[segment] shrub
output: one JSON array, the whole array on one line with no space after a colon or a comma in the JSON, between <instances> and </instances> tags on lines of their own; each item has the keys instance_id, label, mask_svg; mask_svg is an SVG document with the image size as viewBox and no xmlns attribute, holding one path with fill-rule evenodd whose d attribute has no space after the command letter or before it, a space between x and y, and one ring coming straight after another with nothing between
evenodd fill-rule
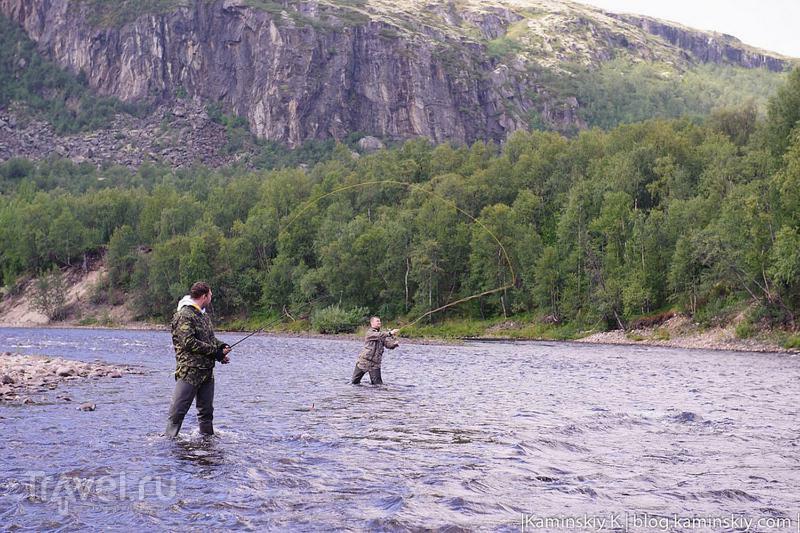
<instances>
[{"instance_id":1,"label":"shrub","mask_svg":"<svg viewBox=\"0 0 800 533\"><path fill-rule=\"evenodd\" d=\"M311 317L312 328L320 333L342 333L346 332L350 333L355 331L357 327L364 319L369 311L364 307L356 307L349 310L345 310L337 304L335 304L314 312Z\"/></svg>"},{"instance_id":2,"label":"shrub","mask_svg":"<svg viewBox=\"0 0 800 533\"><path fill-rule=\"evenodd\" d=\"M111 289L109 278L108 276L101 276L95 284L92 285L89 291L89 301L94 305L101 305L109 302L110 298L109 297Z\"/></svg>"},{"instance_id":3,"label":"shrub","mask_svg":"<svg viewBox=\"0 0 800 533\"><path fill-rule=\"evenodd\" d=\"M671 336L669 332L666 328L659 328L654 331L653 338L655 340L662 341L666 341L670 340Z\"/></svg>"},{"instance_id":4,"label":"shrub","mask_svg":"<svg viewBox=\"0 0 800 533\"><path fill-rule=\"evenodd\" d=\"M800 335L791 335L783 342L783 347L787 349L800 349Z\"/></svg>"},{"instance_id":5,"label":"shrub","mask_svg":"<svg viewBox=\"0 0 800 533\"><path fill-rule=\"evenodd\" d=\"M78 325L81 326L93 326L98 324L98 319L94 316L91 316L82 318L78 321Z\"/></svg>"},{"instance_id":6,"label":"shrub","mask_svg":"<svg viewBox=\"0 0 800 533\"><path fill-rule=\"evenodd\" d=\"M52 321L63 320L66 315L66 310L65 306L66 300L65 296L67 288L66 282L62 273L55 266L50 272L42 276L36 281L31 299L31 304L34 309L44 314Z\"/></svg>"},{"instance_id":7,"label":"shrub","mask_svg":"<svg viewBox=\"0 0 800 533\"><path fill-rule=\"evenodd\" d=\"M756 332L755 327L751 323L746 321L742 321L736 326L735 331L735 336L740 339L746 339L752 337Z\"/></svg>"}]
</instances>

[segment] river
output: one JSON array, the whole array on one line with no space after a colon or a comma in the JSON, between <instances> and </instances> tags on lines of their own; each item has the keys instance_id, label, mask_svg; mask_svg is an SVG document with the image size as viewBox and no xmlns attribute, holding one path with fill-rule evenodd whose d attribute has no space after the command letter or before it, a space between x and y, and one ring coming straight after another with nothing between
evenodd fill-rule
<instances>
[{"instance_id":1,"label":"river","mask_svg":"<svg viewBox=\"0 0 800 533\"><path fill-rule=\"evenodd\" d=\"M181 438L172 442L161 436L174 382L174 357L167 332L76 329L5 329L0 329L0 350L134 365L144 374L60 386L56 392L68 392L75 402L64 402L54 393L31 405L0 404L0 530L86 529L145 530L221 528L251 530L514 530L599 529L649 531L669 525L672 531L737 530L740 520L752 519L751 532L795 529L800 509L799 405L800 359L787 355L554 343L469 343L449 346L404 344L384 356L382 387L348 384L360 343L338 339L255 336L236 348L230 365L216 367L215 438L199 436L194 407L186 418ZM714 518L725 521L704 529L680 520ZM77 411L75 405L86 400L98 404L95 412ZM220 338L230 343L241 336L223 333Z\"/></svg>"}]
</instances>

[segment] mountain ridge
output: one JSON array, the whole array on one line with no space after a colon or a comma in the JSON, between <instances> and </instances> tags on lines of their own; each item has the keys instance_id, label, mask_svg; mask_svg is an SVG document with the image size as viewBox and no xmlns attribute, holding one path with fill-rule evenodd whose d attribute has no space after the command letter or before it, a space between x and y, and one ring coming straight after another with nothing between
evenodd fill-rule
<instances>
[{"instance_id":1,"label":"mountain ridge","mask_svg":"<svg viewBox=\"0 0 800 533\"><path fill-rule=\"evenodd\" d=\"M244 117L254 135L295 147L313 139L342 138L357 130L392 141L422 135L436 142L470 143L480 139L502 141L513 131L535 127L570 132L590 126L581 113L586 106L574 88L563 89L585 74L601 70L613 62L662 65L679 75L705 63L783 71L791 60L746 45L638 15L617 15L584 5L546 0L487 2L464 0L442 2L367 0L306 1L228 0L202 1L150 0L139 13L128 0L113 3L96 0L0 0L0 12L21 26L36 43L40 51L66 69L83 77L95 92L127 102L149 100L164 102L181 93L197 101L219 103L227 112Z\"/></svg>"}]
</instances>

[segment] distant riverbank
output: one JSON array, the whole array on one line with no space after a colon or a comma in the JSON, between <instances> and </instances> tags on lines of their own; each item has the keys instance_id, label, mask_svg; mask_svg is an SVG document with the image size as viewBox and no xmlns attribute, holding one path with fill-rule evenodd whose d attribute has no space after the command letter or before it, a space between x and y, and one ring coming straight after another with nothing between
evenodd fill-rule
<instances>
[{"instance_id":1,"label":"distant riverbank","mask_svg":"<svg viewBox=\"0 0 800 533\"><path fill-rule=\"evenodd\" d=\"M482 320L451 318L431 324L422 323L406 328L394 321L386 321L385 328L401 327L404 341L419 344L454 344L465 340L562 341L602 344L647 345L691 349L734 350L738 351L800 353L800 333L779 330L764 330L761 326L744 321L746 309L736 316L716 325L705 327L686 315L670 311L630 321L628 330L601 331L593 329L582 330L570 323L560 323L551 317L537 317L526 315ZM32 279L16 293L0 298L0 327L24 327L114 329L165 331L169 328L168 320L157 322L129 320L133 313L124 303L93 303L92 290L108 273L101 259L87 273L76 267L68 272L70 286L67 296L69 311L64 321L51 322L32 305ZM276 324L266 329L265 335L300 337L336 338L359 340L363 338L365 326L353 333L331 335L315 332L309 322L301 318ZM216 331L243 334L274 322L277 316L255 314L226 321L215 321Z\"/></svg>"},{"instance_id":2,"label":"distant riverbank","mask_svg":"<svg viewBox=\"0 0 800 533\"><path fill-rule=\"evenodd\" d=\"M505 341L566 341L596 344L629 345L643 345L690 349L731 350L736 351L761 352L800 353L798 336L789 332L777 331L753 332L745 339L737 335L737 329L733 324L704 328L692 322L688 316L678 314L660 324L628 330L596 331L576 331L564 325L546 325L509 319L505 321L449 320L432 325L418 326L400 331L404 341L416 344L457 344L466 340ZM361 340L364 334L364 327L353 333L323 334L313 331L307 322L299 321L273 327L257 334L261 336L298 337ZM0 327L70 328L115 329L167 331L168 325L150 322L134 322L102 326L94 325L83 325L74 321L66 321L53 324L7 324L0 323ZM217 332L223 334L248 334L240 327L231 329L224 323L217 326ZM397 327L395 323L387 323L386 327Z\"/></svg>"}]
</instances>

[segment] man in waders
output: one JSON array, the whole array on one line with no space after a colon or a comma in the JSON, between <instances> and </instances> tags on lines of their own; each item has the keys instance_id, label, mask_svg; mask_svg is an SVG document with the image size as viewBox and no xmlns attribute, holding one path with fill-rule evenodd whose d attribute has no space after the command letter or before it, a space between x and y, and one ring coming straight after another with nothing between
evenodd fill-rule
<instances>
[{"instance_id":1,"label":"man in waders","mask_svg":"<svg viewBox=\"0 0 800 533\"><path fill-rule=\"evenodd\" d=\"M171 323L173 345L175 350L177 367L175 373L176 384L167 422L166 436L171 438L176 437L180 430L184 418L195 398L198 415L200 433L204 435L213 435L213 408L214 386L213 370L216 360L225 365L229 360L230 346L217 340L213 332L211 322L205 310L212 298L212 291L206 282L197 282L192 285L189 294L180 301Z\"/></svg>"},{"instance_id":2,"label":"man in waders","mask_svg":"<svg viewBox=\"0 0 800 533\"><path fill-rule=\"evenodd\" d=\"M379 317L374 316L370 318L370 327L365 337L365 344L359 355L353 375L352 380L352 384L359 384L365 373L369 373L370 377L370 381L372 385L378 385L382 384L381 371L381 364L384 348L395 349L399 344L395 337L399 330L395 329L388 331L380 331L381 321Z\"/></svg>"}]
</instances>

